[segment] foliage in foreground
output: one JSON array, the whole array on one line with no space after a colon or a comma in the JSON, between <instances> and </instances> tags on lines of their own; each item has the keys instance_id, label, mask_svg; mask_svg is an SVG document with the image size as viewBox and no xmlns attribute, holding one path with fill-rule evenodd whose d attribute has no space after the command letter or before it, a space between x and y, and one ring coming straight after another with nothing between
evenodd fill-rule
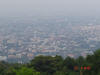
<instances>
[{"instance_id":1,"label":"foliage in foreground","mask_svg":"<svg viewBox=\"0 0 100 75\"><path fill-rule=\"evenodd\" d=\"M68 57L67 56L64 60L61 56L54 56L56 57L48 56L38 56L34 58L34 59L29 62L31 63L23 64L16 64L18 63L14 64L12 62L12 64L4 62L0 62L0 75L79 75L80 71L80 69L79 68L76 72L74 69L74 66L82 67L86 66L90 66L91 68L91 70L81 70L81 71L83 74L84 75L100 75L100 50L96 50L98 51L95 51L93 55L87 55L86 59L85 57L84 59L81 55L80 57L76 59Z\"/></svg>"}]
</instances>

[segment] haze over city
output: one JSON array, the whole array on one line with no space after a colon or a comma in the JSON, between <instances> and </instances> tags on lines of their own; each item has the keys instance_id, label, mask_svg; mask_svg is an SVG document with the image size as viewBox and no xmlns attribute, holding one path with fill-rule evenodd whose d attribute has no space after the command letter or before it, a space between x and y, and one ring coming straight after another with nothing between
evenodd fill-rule
<instances>
[{"instance_id":1,"label":"haze over city","mask_svg":"<svg viewBox=\"0 0 100 75\"><path fill-rule=\"evenodd\" d=\"M23 17L28 16L35 16L33 15L40 16L56 16L54 15L60 16L64 15L64 16L68 15L66 16L74 16L72 15L77 16L100 16L99 14L100 12L100 8L99 10L100 5L100 1L98 0L0 0L0 16L13 16L11 17L20 16L20 17L23 16L21 17L25 16Z\"/></svg>"},{"instance_id":2,"label":"haze over city","mask_svg":"<svg viewBox=\"0 0 100 75\"><path fill-rule=\"evenodd\" d=\"M65 58L66 57L68 56L77 58L79 56L84 56L84 57L88 54L92 54L95 50L99 48L100 40L100 34L99 36L100 30L100 14L99 16L100 11L99 9L100 5L100 1L98 0L6 0L0 0L0 60L2 60L12 62L18 62L20 63L27 62L36 56L41 55L52 55L50 56L60 55Z\"/></svg>"}]
</instances>

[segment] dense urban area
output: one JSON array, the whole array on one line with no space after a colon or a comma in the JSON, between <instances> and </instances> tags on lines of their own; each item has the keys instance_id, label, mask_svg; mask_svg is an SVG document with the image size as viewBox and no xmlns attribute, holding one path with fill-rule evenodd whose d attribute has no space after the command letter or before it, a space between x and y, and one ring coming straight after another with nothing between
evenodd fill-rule
<instances>
[{"instance_id":1,"label":"dense urban area","mask_svg":"<svg viewBox=\"0 0 100 75\"><path fill-rule=\"evenodd\" d=\"M68 56L76 58L79 56L87 57L85 56L88 54L93 54L93 53L96 49L100 48L100 20L99 18L85 17L70 17L66 16L60 17L38 17L32 16L34 17L22 17L24 18L16 17L12 17L0 18L0 59L1 61L16 62L21 63L25 63L32 59L36 56L42 55L49 56L49 55L55 57L53 56L59 55L63 57L64 58Z\"/></svg>"}]
</instances>

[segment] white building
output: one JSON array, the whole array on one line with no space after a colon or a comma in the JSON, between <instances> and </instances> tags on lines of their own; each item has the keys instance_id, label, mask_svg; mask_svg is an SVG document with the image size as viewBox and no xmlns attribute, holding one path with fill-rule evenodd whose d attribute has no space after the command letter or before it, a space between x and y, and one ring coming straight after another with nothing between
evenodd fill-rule
<instances>
[{"instance_id":1,"label":"white building","mask_svg":"<svg viewBox=\"0 0 100 75\"><path fill-rule=\"evenodd\" d=\"M0 61L6 61L7 59L7 57L5 56L0 56Z\"/></svg>"}]
</instances>

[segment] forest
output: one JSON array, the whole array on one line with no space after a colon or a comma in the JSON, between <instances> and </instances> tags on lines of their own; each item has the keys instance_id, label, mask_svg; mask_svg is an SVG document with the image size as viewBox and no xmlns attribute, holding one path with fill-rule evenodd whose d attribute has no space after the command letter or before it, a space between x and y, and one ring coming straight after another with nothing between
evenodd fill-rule
<instances>
[{"instance_id":1,"label":"forest","mask_svg":"<svg viewBox=\"0 0 100 75\"><path fill-rule=\"evenodd\" d=\"M77 58L66 57L65 59L60 56L56 55L55 57L49 56L42 56L42 55L34 57L34 59L33 59L28 63L23 64L15 63L9 63L4 61L0 61L0 75L100 75L100 49L96 50L93 54L90 55L90 54L85 57L85 58L81 56L80 56Z\"/></svg>"}]
</instances>

